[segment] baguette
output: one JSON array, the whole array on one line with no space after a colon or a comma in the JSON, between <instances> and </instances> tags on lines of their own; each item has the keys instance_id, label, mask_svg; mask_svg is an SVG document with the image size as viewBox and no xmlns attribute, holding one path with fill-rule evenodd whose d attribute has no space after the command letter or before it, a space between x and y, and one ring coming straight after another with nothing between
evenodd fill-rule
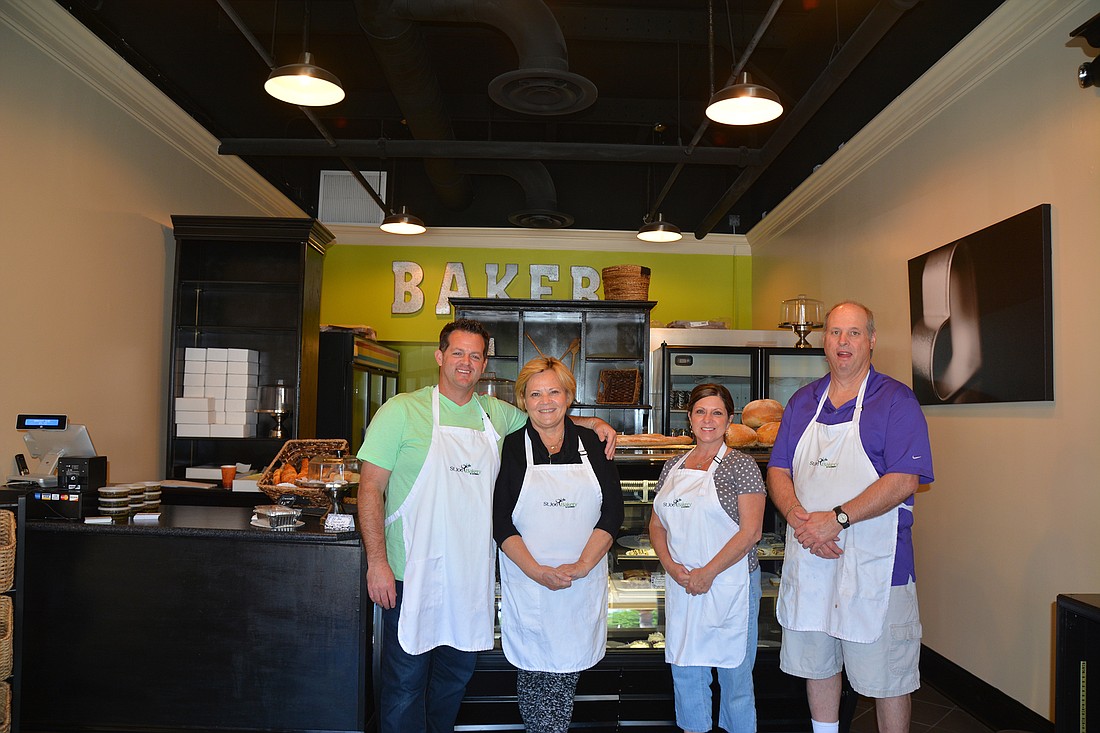
<instances>
[{"instance_id":1,"label":"baguette","mask_svg":"<svg viewBox=\"0 0 1100 733\"><path fill-rule=\"evenodd\" d=\"M681 445L690 445L694 442L692 438L687 436L683 436L673 437L660 434L621 434L617 436L616 445L620 447L647 447Z\"/></svg>"}]
</instances>

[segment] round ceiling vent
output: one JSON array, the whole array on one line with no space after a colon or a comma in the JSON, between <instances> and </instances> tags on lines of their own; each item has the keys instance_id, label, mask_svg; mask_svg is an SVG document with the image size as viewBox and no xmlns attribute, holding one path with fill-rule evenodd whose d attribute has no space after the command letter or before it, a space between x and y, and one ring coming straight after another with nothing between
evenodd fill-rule
<instances>
[{"instance_id":1,"label":"round ceiling vent","mask_svg":"<svg viewBox=\"0 0 1100 733\"><path fill-rule=\"evenodd\" d=\"M498 105L517 112L536 115L564 115L585 109L596 101L597 90L594 84L584 77L567 71L548 69L517 69L500 75L489 83L489 95Z\"/></svg>"},{"instance_id":2,"label":"round ceiling vent","mask_svg":"<svg viewBox=\"0 0 1100 733\"><path fill-rule=\"evenodd\" d=\"M529 209L513 213L508 218L510 223L518 227L536 229L553 229L569 227L573 224L574 218L570 215L564 213L546 209Z\"/></svg>"}]
</instances>

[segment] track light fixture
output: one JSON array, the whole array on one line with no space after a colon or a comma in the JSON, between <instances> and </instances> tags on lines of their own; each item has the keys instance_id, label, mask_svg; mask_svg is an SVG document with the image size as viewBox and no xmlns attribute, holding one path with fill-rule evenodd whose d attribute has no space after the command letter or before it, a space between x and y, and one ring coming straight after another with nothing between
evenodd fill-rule
<instances>
[{"instance_id":1,"label":"track light fixture","mask_svg":"<svg viewBox=\"0 0 1100 733\"><path fill-rule=\"evenodd\" d=\"M662 216L659 212L654 221L644 223L637 233L637 238L643 241L657 243L667 243L680 240L682 236L680 229L675 225L669 222L663 220Z\"/></svg>"},{"instance_id":2,"label":"track light fixture","mask_svg":"<svg viewBox=\"0 0 1100 733\"><path fill-rule=\"evenodd\" d=\"M426 228L423 222L417 217L409 213L406 206L402 205L400 213L392 213L385 217L380 227L382 231L393 234L414 235L425 233Z\"/></svg>"},{"instance_id":3,"label":"track light fixture","mask_svg":"<svg viewBox=\"0 0 1100 733\"><path fill-rule=\"evenodd\" d=\"M268 94L284 102L301 106L326 106L334 104L344 99L345 93L338 78L330 72L312 63L312 55L308 50L310 6L309 1L305 5L303 24L303 51L298 63L287 65L273 69L264 85Z\"/></svg>"},{"instance_id":4,"label":"track light fixture","mask_svg":"<svg viewBox=\"0 0 1100 733\"><path fill-rule=\"evenodd\" d=\"M775 93L767 87L753 83L748 72L742 72L738 78L738 82L719 91L713 95L706 110L706 116L716 122L729 125L756 125L776 119L783 111L783 107Z\"/></svg>"}]
</instances>

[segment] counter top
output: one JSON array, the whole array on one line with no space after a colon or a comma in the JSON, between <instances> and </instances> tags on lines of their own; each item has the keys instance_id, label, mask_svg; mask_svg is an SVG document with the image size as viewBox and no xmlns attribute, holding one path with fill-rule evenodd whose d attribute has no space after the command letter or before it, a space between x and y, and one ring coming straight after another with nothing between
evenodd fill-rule
<instances>
[{"instance_id":1,"label":"counter top","mask_svg":"<svg viewBox=\"0 0 1100 733\"><path fill-rule=\"evenodd\" d=\"M52 520L32 520L27 523L27 531L44 532L67 532L200 537L204 536L228 539L240 539L270 542L357 543L359 539L358 531L326 532L319 518L303 514L304 525L295 529L275 531L253 527L250 523L253 513L252 508L213 506L161 505L159 521L153 522L117 522L109 524L88 524L84 522Z\"/></svg>"}]
</instances>

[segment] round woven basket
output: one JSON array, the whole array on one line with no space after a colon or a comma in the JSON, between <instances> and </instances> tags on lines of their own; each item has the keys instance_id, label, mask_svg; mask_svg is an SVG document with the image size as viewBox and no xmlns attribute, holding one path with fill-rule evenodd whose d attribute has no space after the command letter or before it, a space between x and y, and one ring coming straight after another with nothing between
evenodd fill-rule
<instances>
[{"instance_id":1,"label":"round woven basket","mask_svg":"<svg viewBox=\"0 0 1100 733\"><path fill-rule=\"evenodd\" d=\"M648 292L651 272L650 268L637 265L617 265L603 268L602 275L605 300L648 300Z\"/></svg>"}]
</instances>

